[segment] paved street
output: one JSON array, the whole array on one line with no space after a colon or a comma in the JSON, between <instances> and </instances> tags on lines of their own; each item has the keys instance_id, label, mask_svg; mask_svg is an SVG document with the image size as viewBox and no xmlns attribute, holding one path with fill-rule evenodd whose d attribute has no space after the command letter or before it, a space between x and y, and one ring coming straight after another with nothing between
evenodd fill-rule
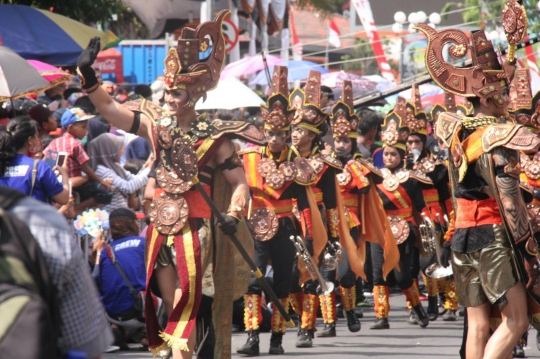
<instances>
[{"instance_id":1,"label":"paved street","mask_svg":"<svg viewBox=\"0 0 540 359\"><path fill-rule=\"evenodd\" d=\"M433 358L459 358L458 353L461 341L463 318L459 318L457 322L443 322L440 318L436 321L430 323L429 327L424 329L406 324L407 315L405 311L405 299L403 295L393 295L391 299L390 330L374 331L369 329L369 325L374 319L373 308L364 308L364 315L361 332L351 334L347 329L345 320L339 320L337 338L315 338L313 348L307 349L298 349L294 345L296 339L295 330L291 330L284 336L284 348L286 353L279 358L296 358L300 357L329 358L330 354L332 359L347 358L390 358L394 359ZM109 359L116 358L152 358L151 354L134 350L130 352L119 352L102 356ZM528 358L540 358L540 353L536 347L535 338L536 333L533 328L530 332L529 344L526 353ZM260 337L261 341L261 356L269 357L268 352L270 333L262 333ZM235 333L232 338L232 345L233 351L245 342L246 333ZM318 319L318 326L323 327L322 319ZM235 353L232 358L245 357Z\"/></svg>"}]
</instances>

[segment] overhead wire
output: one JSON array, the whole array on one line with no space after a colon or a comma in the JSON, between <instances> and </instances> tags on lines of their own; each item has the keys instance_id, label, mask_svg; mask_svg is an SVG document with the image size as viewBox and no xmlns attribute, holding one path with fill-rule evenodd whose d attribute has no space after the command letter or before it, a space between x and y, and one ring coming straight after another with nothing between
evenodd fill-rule
<instances>
[{"instance_id":1,"label":"overhead wire","mask_svg":"<svg viewBox=\"0 0 540 359\"><path fill-rule=\"evenodd\" d=\"M349 63L353 62L366 61L376 59L380 57L386 57L386 54L382 55L375 55L366 57L362 57L353 59L325 63L325 65L335 65ZM451 28L458 26L464 26L473 24L478 21L472 21L464 23L455 25L442 28L440 29ZM317 66L321 66L319 64L311 65L307 64L304 66L295 67L295 70L310 68ZM486 20L495 20L501 18L501 16L497 16L495 17L489 18ZM406 53L406 50L398 53L400 56Z\"/></svg>"},{"instance_id":2,"label":"overhead wire","mask_svg":"<svg viewBox=\"0 0 540 359\"><path fill-rule=\"evenodd\" d=\"M457 9L446 12L440 14L441 16L445 16L451 14L467 11L479 6L472 6L467 8ZM294 44L285 48L280 48L267 51L267 53L273 53L280 52L283 50L287 50L294 49ZM318 40L306 43L302 43L302 46L312 45L328 41L326 39L322 40ZM339 36L340 39L348 37L355 36L358 31L354 31L344 35ZM389 25L377 26L377 30L383 30L388 28L392 28L393 24ZM488 5L496 3L501 2L501 0L495 0L485 4ZM463 26L463 24L455 24L450 26L452 27L459 26ZM362 46L372 44L370 43L363 44L358 44L358 46ZM472 23L476 23L479 21L473 21ZM339 51L334 49L330 49L333 51ZM382 40L377 41L381 42Z\"/></svg>"}]
</instances>

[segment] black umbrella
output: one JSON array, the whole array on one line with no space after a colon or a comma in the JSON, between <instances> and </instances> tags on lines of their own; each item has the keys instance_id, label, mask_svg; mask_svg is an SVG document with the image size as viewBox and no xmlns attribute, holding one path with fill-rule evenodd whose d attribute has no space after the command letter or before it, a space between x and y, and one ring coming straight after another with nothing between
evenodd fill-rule
<instances>
[{"instance_id":1,"label":"black umbrella","mask_svg":"<svg viewBox=\"0 0 540 359\"><path fill-rule=\"evenodd\" d=\"M37 93L52 87L50 83L46 81L34 67L12 50L4 46L0 46L0 102L10 100L30 94Z\"/></svg>"}]
</instances>

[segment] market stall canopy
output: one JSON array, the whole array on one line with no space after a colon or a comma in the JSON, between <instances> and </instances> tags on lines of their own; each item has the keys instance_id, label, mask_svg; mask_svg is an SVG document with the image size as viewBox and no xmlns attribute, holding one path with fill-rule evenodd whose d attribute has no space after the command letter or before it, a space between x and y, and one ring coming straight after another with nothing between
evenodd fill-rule
<instances>
[{"instance_id":1,"label":"market stall canopy","mask_svg":"<svg viewBox=\"0 0 540 359\"><path fill-rule=\"evenodd\" d=\"M0 5L0 32L2 45L9 47L25 59L32 59L55 65L74 65L83 49L86 48L91 38L95 36L100 36L102 46L117 41L117 37L111 32L105 33L64 16L53 13L48 11L21 5Z\"/></svg>"},{"instance_id":2,"label":"market stall canopy","mask_svg":"<svg viewBox=\"0 0 540 359\"><path fill-rule=\"evenodd\" d=\"M27 60L40 74L44 79L52 85L56 85L70 81L74 76L71 74L59 68L49 64L36 60Z\"/></svg>"},{"instance_id":3,"label":"market stall canopy","mask_svg":"<svg viewBox=\"0 0 540 359\"><path fill-rule=\"evenodd\" d=\"M116 78L116 83L120 83L124 82L123 73L123 62L122 53L117 50L112 48L99 52L96 60L93 67L100 70L102 74L114 74Z\"/></svg>"},{"instance_id":4,"label":"market stall canopy","mask_svg":"<svg viewBox=\"0 0 540 359\"><path fill-rule=\"evenodd\" d=\"M0 46L0 102L11 100L30 94L34 94L53 87L49 82L45 80L35 68L28 62L6 46Z\"/></svg>"},{"instance_id":5,"label":"market stall canopy","mask_svg":"<svg viewBox=\"0 0 540 359\"><path fill-rule=\"evenodd\" d=\"M265 67L262 55L259 54L254 56L246 56L240 60L231 63L226 66L223 70L220 77L221 79L238 78L242 76L248 75L264 69ZM267 64L272 67L276 65L281 65L284 61L279 57L271 55L266 55Z\"/></svg>"},{"instance_id":6,"label":"market stall canopy","mask_svg":"<svg viewBox=\"0 0 540 359\"><path fill-rule=\"evenodd\" d=\"M328 73L328 70L321 66L313 62L305 60L298 61L292 60L282 62L281 66L288 66L288 82L292 82L300 80L305 80L309 75L309 71L312 70L319 71L323 75ZM268 85L268 81L266 76L265 71L260 71L257 75L250 79L249 85ZM270 66L269 70L271 75L273 72L273 66Z\"/></svg>"},{"instance_id":7,"label":"market stall canopy","mask_svg":"<svg viewBox=\"0 0 540 359\"><path fill-rule=\"evenodd\" d=\"M200 13L201 1L171 0L122 0L125 4L129 6L133 11L146 26L150 32L150 38L156 38L162 33L165 28L167 19L180 19L182 20L189 19L190 15L195 18L198 18ZM216 13L222 10L230 8L227 0L219 0L214 2L213 8Z\"/></svg>"},{"instance_id":8,"label":"market stall canopy","mask_svg":"<svg viewBox=\"0 0 540 359\"><path fill-rule=\"evenodd\" d=\"M215 89L208 92L206 101L199 100L194 108L197 110L204 110L221 109L230 110L245 107L258 107L265 102L255 93L255 92L238 80L234 79L227 79L223 80L220 80L218 85Z\"/></svg>"}]
</instances>

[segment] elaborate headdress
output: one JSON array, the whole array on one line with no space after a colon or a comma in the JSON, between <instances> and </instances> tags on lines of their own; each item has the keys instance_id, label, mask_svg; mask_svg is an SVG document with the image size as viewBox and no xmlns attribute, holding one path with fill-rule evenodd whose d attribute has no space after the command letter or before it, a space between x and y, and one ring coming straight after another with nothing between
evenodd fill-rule
<instances>
[{"instance_id":1,"label":"elaborate headdress","mask_svg":"<svg viewBox=\"0 0 540 359\"><path fill-rule=\"evenodd\" d=\"M181 89L188 91L189 100L186 106L193 107L198 99L206 96L206 92L216 87L218 83L225 58L225 43L222 31L222 21L229 13L228 9L218 13L214 21L203 22L195 29L187 27L183 28L176 48L170 48L164 61L165 67L164 71L165 85L168 90Z\"/></svg>"},{"instance_id":2,"label":"elaborate headdress","mask_svg":"<svg viewBox=\"0 0 540 359\"><path fill-rule=\"evenodd\" d=\"M507 106L501 92L507 87L513 76L513 71L506 72L502 68L491 42L487 40L484 30L472 31L470 41L464 32L454 29L438 31L427 25L420 24L415 27L426 35L428 39L428 43L426 51L426 66L433 80L441 87L451 93L466 97L478 97L484 106L488 106L487 100L491 99L494 105L501 107ZM471 50L472 66L459 68L445 61L443 49L449 43L454 43L448 49L449 54L452 59L461 59L466 57L469 50Z\"/></svg>"},{"instance_id":3,"label":"elaborate headdress","mask_svg":"<svg viewBox=\"0 0 540 359\"><path fill-rule=\"evenodd\" d=\"M320 107L320 101L321 93L320 89L321 85L321 73L317 71L311 70L310 71L304 90L297 88L290 94L289 99L290 105L296 112L292 124L293 125L307 129L317 134L321 134L321 130L319 128L328 116Z\"/></svg>"},{"instance_id":4,"label":"elaborate headdress","mask_svg":"<svg viewBox=\"0 0 540 359\"><path fill-rule=\"evenodd\" d=\"M345 80L343 82L340 100L334 105L331 111L330 120L332 127L334 137L343 137L358 138L357 129L359 122L359 117L354 112L353 99L352 84L350 80Z\"/></svg>"},{"instance_id":5,"label":"elaborate headdress","mask_svg":"<svg viewBox=\"0 0 540 359\"><path fill-rule=\"evenodd\" d=\"M427 127L427 115L422 109L420 93L417 85L415 83L412 87L411 96L411 102L406 102L405 107L406 112L405 117L401 116L404 121L404 125L409 128L411 134L422 135L423 141L425 142L427 134L426 125ZM400 112L401 110L402 103L400 100Z\"/></svg>"},{"instance_id":6,"label":"elaborate headdress","mask_svg":"<svg viewBox=\"0 0 540 359\"><path fill-rule=\"evenodd\" d=\"M381 140L385 147L388 146L394 147L399 150L400 153L403 157L406 151L406 142L409 135L409 128L404 125L402 118L395 109L389 113L384 119L384 121L381 127Z\"/></svg>"},{"instance_id":7,"label":"elaborate headdress","mask_svg":"<svg viewBox=\"0 0 540 359\"><path fill-rule=\"evenodd\" d=\"M295 113L294 109L289 108L288 78L288 70L286 66L275 66L271 85L272 93L266 104L261 105L261 110L265 129L277 131L288 131L290 128L290 124L294 117Z\"/></svg>"},{"instance_id":8,"label":"elaborate headdress","mask_svg":"<svg viewBox=\"0 0 540 359\"><path fill-rule=\"evenodd\" d=\"M537 92L533 98L530 83L530 75L528 69L518 69L515 77L512 83L511 90L511 94L512 102L508 108L509 118L514 122L531 128L537 133L540 129L540 92Z\"/></svg>"}]
</instances>

